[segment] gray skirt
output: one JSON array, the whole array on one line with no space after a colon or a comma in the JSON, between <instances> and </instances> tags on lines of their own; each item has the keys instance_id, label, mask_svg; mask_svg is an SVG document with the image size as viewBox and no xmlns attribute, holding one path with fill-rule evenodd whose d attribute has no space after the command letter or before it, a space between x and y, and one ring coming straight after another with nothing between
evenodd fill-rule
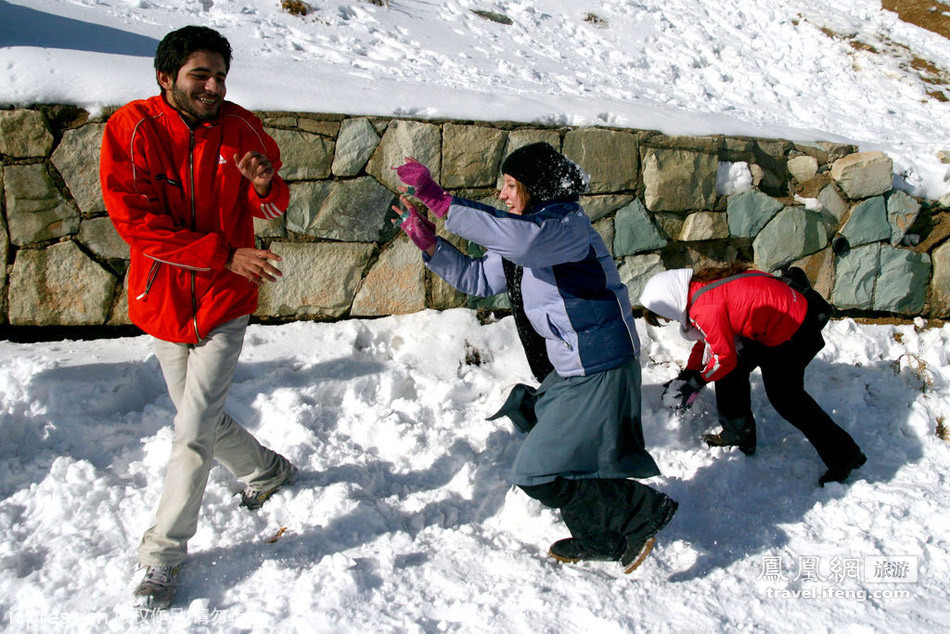
<instances>
[{"instance_id":1,"label":"gray skirt","mask_svg":"<svg viewBox=\"0 0 950 634\"><path fill-rule=\"evenodd\" d=\"M530 429L514 463L513 480L516 485L534 485L547 483L559 477L571 479L594 478L645 478L659 475L659 469L645 448L641 420L641 379L638 359L633 359L624 365L588 376L561 377L553 371L536 390L522 385L516 386L501 410L493 416L508 415L521 430Z\"/></svg>"}]
</instances>

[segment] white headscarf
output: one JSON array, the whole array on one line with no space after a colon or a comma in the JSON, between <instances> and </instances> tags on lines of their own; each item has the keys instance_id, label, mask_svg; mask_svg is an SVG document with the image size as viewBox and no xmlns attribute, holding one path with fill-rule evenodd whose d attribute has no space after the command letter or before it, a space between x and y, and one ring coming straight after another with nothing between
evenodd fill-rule
<instances>
[{"instance_id":1,"label":"white headscarf","mask_svg":"<svg viewBox=\"0 0 950 634\"><path fill-rule=\"evenodd\" d=\"M640 296L639 303L644 307L660 316L673 321L679 322L681 335L688 340L696 341L704 339L703 334L691 325L687 314L689 286L693 273L692 269L685 268L671 270L659 273L648 280Z\"/></svg>"}]
</instances>

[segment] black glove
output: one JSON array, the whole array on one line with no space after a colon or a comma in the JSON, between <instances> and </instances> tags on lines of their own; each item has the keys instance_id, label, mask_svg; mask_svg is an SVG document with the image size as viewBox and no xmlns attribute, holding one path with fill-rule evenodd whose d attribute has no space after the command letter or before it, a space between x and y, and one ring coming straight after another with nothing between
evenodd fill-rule
<instances>
[{"instance_id":1,"label":"black glove","mask_svg":"<svg viewBox=\"0 0 950 634\"><path fill-rule=\"evenodd\" d=\"M676 378L664 384L664 388L662 400L664 405L672 409L679 410L688 409L698 397L705 384L698 370L682 370Z\"/></svg>"}]
</instances>

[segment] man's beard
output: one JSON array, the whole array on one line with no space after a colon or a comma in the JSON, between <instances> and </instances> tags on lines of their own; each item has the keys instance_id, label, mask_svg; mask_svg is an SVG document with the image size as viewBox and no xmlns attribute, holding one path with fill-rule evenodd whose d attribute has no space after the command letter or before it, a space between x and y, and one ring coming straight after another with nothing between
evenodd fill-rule
<instances>
[{"instance_id":1,"label":"man's beard","mask_svg":"<svg viewBox=\"0 0 950 634\"><path fill-rule=\"evenodd\" d=\"M220 108L221 102L219 99L216 108L211 112L199 111L193 106L191 96L179 88L176 83L172 88L172 95L175 105L181 110L199 122L206 122L216 119Z\"/></svg>"}]
</instances>

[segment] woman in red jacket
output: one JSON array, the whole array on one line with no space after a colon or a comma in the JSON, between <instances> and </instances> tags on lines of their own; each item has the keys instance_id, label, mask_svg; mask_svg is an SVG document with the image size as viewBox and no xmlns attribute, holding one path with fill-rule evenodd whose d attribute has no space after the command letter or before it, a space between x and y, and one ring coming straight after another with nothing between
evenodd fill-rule
<instances>
[{"instance_id":1,"label":"woman in red jacket","mask_svg":"<svg viewBox=\"0 0 950 634\"><path fill-rule=\"evenodd\" d=\"M750 373L760 367L767 397L778 413L806 435L828 468L819 480L820 487L828 482L845 480L852 470L864 464L867 459L850 435L833 421L804 389L804 374L807 364L825 346L821 331L830 316L830 307L809 285L801 269L793 269L789 281L761 272L734 265L726 268L706 269L695 274L689 268L662 272L649 280L640 298L648 324L658 325L658 317L679 322L682 336L697 342L684 371L665 388L664 403L680 409L690 406L707 382L716 382L716 400L722 432L703 436L709 446L737 446L746 454L754 453L756 444L755 423L751 412Z\"/></svg>"}]
</instances>

